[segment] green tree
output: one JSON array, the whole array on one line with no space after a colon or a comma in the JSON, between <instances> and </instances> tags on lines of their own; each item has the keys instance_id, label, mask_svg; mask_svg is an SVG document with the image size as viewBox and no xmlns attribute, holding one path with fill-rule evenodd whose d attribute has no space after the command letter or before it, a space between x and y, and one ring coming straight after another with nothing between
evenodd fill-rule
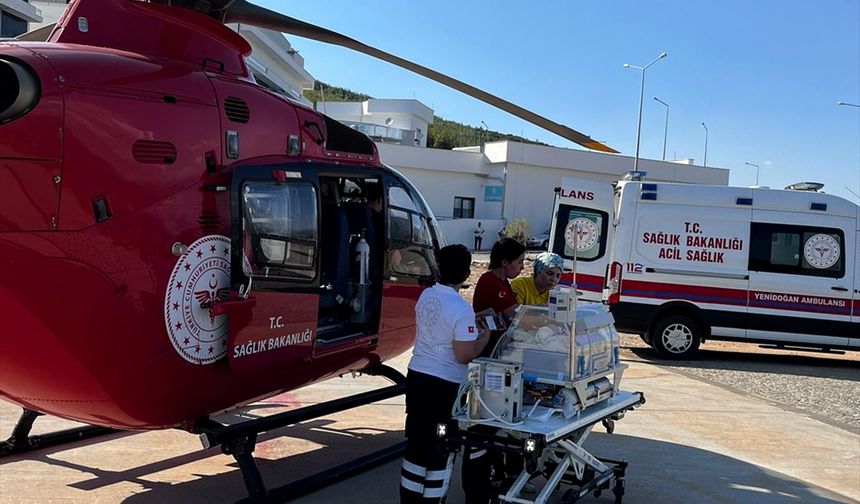
<instances>
[{"instance_id":1,"label":"green tree","mask_svg":"<svg viewBox=\"0 0 860 504\"><path fill-rule=\"evenodd\" d=\"M514 239L526 246L528 240L531 236L529 226L525 218L519 217L511 220L506 227L506 236Z\"/></svg>"}]
</instances>

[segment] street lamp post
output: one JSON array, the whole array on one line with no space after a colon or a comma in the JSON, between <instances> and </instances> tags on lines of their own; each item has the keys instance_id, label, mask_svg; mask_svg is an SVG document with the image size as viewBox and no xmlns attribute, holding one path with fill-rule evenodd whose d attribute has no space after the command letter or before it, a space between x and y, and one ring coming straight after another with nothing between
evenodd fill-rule
<instances>
[{"instance_id":1,"label":"street lamp post","mask_svg":"<svg viewBox=\"0 0 860 504\"><path fill-rule=\"evenodd\" d=\"M748 165L756 168L756 186L759 186L759 165L753 163L745 162L745 165Z\"/></svg>"},{"instance_id":2,"label":"street lamp post","mask_svg":"<svg viewBox=\"0 0 860 504\"><path fill-rule=\"evenodd\" d=\"M838 101L836 106L848 106L853 107L860 108L860 105L851 103L849 103L842 101ZM860 199L860 195L859 195L852 190L847 186L844 188L850 192L859 199Z\"/></svg>"},{"instance_id":3,"label":"street lamp post","mask_svg":"<svg viewBox=\"0 0 860 504\"><path fill-rule=\"evenodd\" d=\"M484 144L488 137L488 126L482 119L480 122L484 129L479 128L480 140L480 151L483 152L484 148Z\"/></svg>"},{"instance_id":4,"label":"street lamp post","mask_svg":"<svg viewBox=\"0 0 860 504\"><path fill-rule=\"evenodd\" d=\"M662 155L662 160L665 161L666 157L667 132L668 130L669 109L669 105L665 102L654 96L654 100L655 100L662 104L666 107L666 114L664 130L663 150Z\"/></svg>"},{"instance_id":5,"label":"street lamp post","mask_svg":"<svg viewBox=\"0 0 860 504\"><path fill-rule=\"evenodd\" d=\"M701 124L705 130L705 134L704 153L704 161L703 166L707 168L707 154L708 138L708 134L709 132L707 127L705 123L703 121Z\"/></svg>"},{"instance_id":6,"label":"street lamp post","mask_svg":"<svg viewBox=\"0 0 860 504\"><path fill-rule=\"evenodd\" d=\"M640 94L639 107L637 131L636 150L634 161L634 171L638 171L638 165L640 145L640 140L642 116L642 111L644 95L645 70L652 65L661 59L665 58L668 54L666 52L662 52L659 56L644 66L637 66L628 64L624 64L624 68L633 68L641 71L641 79Z\"/></svg>"}]
</instances>

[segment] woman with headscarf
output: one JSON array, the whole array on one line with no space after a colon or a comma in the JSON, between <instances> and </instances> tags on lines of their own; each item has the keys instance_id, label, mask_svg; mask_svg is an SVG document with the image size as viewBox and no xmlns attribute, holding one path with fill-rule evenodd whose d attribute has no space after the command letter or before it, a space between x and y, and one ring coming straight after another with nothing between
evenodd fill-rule
<instances>
[{"instance_id":1,"label":"woman with headscarf","mask_svg":"<svg viewBox=\"0 0 860 504\"><path fill-rule=\"evenodd\" d=\"M533 269L533 276L518 277L510 282L511 288L516 295L517 303L527 305L539 305L548 303L549 291L558 284L562 273L564 263L562 257L554 253L544 251L535 258Z\"/></svg>"}]
</instances>

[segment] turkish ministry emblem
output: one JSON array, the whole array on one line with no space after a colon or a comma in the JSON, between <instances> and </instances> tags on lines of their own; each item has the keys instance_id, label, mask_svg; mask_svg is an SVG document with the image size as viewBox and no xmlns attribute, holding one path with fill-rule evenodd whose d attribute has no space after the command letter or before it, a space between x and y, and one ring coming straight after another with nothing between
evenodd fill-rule
<instances>
[{"instance_id":1,"label":"turkish ministry emblem","mask_svg":"<svg viewBox=\"0 0 860 504\"><path fill-rule=\"evenodd\" d=\"M213 316L210 310L213 303L227 299L229 294L230 270L230 240L222 235L209 235L199 239L189 246L187 254L181 256L174 267L166 290L164 318L167 332L173 346L182 358L191 363L201 365L213 363L224 356L226 352L228 315Z\"/></svg>"},{"instance_id":2,"label":"turkish ministry emblem","mask_svg":"<svg viewBox=\"0 0 860 504\"><path fill-rule=\"evenodd\" d=\"M597 240L598 234L597 228L591 220L583 217L579 217L572 220L568 223L565 229L565 240L569 248L573 249L575 247L577 251L584 251L593 247Z\"/></svg>"},{"instance_id":3,"label":"turkish ministry emblem","mask_svg":"<svg viewBox=\"0 0 860 504\"><path fill-rule=\"evenodd\" d=\"M839 244L832 236L825 234L817 234L808 239L804 247L804 256L807 262L813 267L819 269L826 269L831 267L838 262L841 254Z\"/></svg>"}]
</instances>

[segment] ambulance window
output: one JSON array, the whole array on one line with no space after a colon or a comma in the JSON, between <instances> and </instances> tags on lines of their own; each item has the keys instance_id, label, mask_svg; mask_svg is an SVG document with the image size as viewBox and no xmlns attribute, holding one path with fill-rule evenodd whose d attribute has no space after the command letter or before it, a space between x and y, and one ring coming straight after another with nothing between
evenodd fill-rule
<instances>
[{"instance_id":1,"label":"ambulance window","mask_svg":"<svg viewBox=\"0 0 860 504\"><path fill-rule=\"evenodd\" d=\"M751 244L749 269L755 271L838 278L844 277L844 235L840 229L780 224L752 223L751 230Z\"/></svg>"},{"instance_id":2,"label":"ambulance window","mask_svg":"<svg viewBox=\"0 0 860 504\"><path fill-rule=\"evenodd\" d=\"M278 278L311 282L316 276L317 222L317 196L313 185L301 182L286 183L258 182L246 182L242 188L243 220L243 270L254 277Z\"/></svg>"},{"instance_id":3,"label":"ambulance window","mask_svg":"<svg viewBox=\"0 0 860 504\"><path fill-rule=\"evenodd\" d=\"M418 206L405 188L398 185L392 184L389 189L389 249L387 259L388 268L395 274L424 277L434 275L435 269L435 260L430 228L428 220L420 211Z\"/></svg>"},{"instance_id":4,"label":"ambulance window","mask_svg":"<svg viewBox=\"0 0 860 504\"><path fill-rule=\"evenodd\" d=\"M572 259L574 255L573 243L576 243L576 256L578 260L591 261L601 258L605 253L608 222L608 213L596 210L560 204L557 216L556 233L553 239L552 251L568 259Z\"/></svg>"},{"instance_id":5,"label":"ambulance window","mask_svg":"<svg viewBox=\"0 0 860 504\"><path fill-rule=\"evenodd\" d=\"M800 235L796 233L773 233L771 236L771 263L775 265L784 265L796 267L799 263L799 256L798 252L800 243Z\"/></svg>"}]
</instances>

